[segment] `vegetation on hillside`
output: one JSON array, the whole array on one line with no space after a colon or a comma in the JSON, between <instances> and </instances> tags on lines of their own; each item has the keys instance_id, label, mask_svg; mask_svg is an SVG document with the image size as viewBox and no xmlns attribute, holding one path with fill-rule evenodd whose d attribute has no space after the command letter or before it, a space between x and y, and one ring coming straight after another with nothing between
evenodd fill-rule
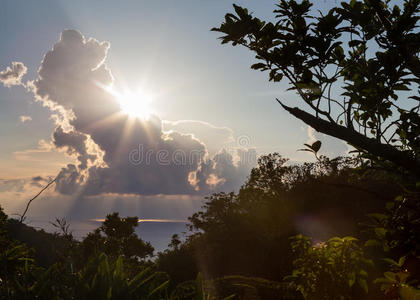
<instances>
[{"instance_id":1,"label":"vegetation on hillside","mask_svg":"<svg viewBox=\"0 0 420 300\"><path fill-rule=\"evenodd\" d=\"M153 247L136 235L137 217L121 217L116 213L108 215L100 227L80 241L75 240L65 220L56 220L57 234L50 234L36 230L8 217L0 209L0 297L6 299L310 299L420 299L420 95L420 34L417 29L420 10L420 0L407 0L402 7L389 7L389 1L370 0L345 2L323 14L313 12L310 2L289 0L278 3L275 23L262 21L243 8L235 5L235 14L227 14L224 23L214 30L222 33L222 42L245 46L256 54L258 61L251 68L269 72L270 81L285 80L301 99L296 107L286 105L284 100L279 100L282 107L292 115L319 131L347 142L356 149L354 156L331 158L320 155L322 148L319 140L304 149L313 153L317 161L294 165L277 153L262 156L239 192L209 194L201 210L189 217L188 234L184 237L174 236L167 250L154 255Z\"/></svg>"}]
</instances>

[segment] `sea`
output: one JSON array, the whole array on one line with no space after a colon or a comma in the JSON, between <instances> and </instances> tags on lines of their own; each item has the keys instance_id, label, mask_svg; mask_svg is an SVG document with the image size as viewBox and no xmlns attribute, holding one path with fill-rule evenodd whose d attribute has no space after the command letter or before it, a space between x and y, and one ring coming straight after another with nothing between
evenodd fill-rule
<instances>
[{"instance_id":1,"label":"sea","mask_svg":"<svg viewBox=\"0 0 420 300\"><path fill-rule=\"evenodd\" d=\"M169 219L141 219L136 229L136 232L139 237L146 242L150 242L155 250L155 254L162 252L167 249L173 235L178 234L181 239L187 235L187 220ZM75 238L79 240L83 239L87 234L100 226L103 219L91 219L87 220L66 220L70 226L69 228ZM28 219L25 223L26 225L31 226L37 229L42 229L48 232L52 233L57 231L57 228L52 225L50 220L36 219Z\"/></svg>"}]
</instances>

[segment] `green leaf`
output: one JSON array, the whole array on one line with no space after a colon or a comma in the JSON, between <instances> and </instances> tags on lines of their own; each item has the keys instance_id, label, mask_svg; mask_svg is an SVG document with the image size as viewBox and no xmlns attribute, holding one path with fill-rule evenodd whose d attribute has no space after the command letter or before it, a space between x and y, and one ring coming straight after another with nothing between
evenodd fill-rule
<instances>
[{"instance_id":1,"label":"green leaf","mask_svg":"<svg viewBox=\"0 0 420 300\"><path fill-rule=\"evenodd\" d=\"M304 148L296 150L299 151L305 151L313 153L313 150L309 149L305 149Z\"/></svg>"},{"instance_id":2,"label":"green leaf","mask_svg":"<svg viewBox=\"0 0 420 300\"><path fill-rule=\"evenodd\" d=\"M393 202L387 202L386 204L386 208L387 210L391 210L395 207L395 203Z\"/></svg>"},{"instance_id":3,"label":"green leaf","mask_svg":"<svg viewBox=\"0 0 420 300\"><path fill-rule=\"evenodd\" d=\"M407 300L412 299L416 300L420 299L420 289L404 284L402 285L401 285L399 293L402 300Z\"/></svg>"},{"instance_id":4,"label":"green leaf","mask_svg":"<svg viewBox=\"0 0 420 300\"><path fill-rule=\"evenodd\" d=\"M115 264L115 268L113 276L115 277L113 278L120 277L123 273L123 261L121 256L119 256Z\"/></svg>"},{"instance_id":5,"label":"green leaf","mask_svg":"<svg viewBox=\"0 0 420 300\"><path fill-rule=\"evenodd\" d=\"M381 246L381 243L377 240L371 239L367 241L366 241L364 245L366 247L374 247Z\"/></svg>"},{"instance_id":6,"label":"green leaf","mask_svg":"<svg viewBox=\"0 0 420 300\"><path fill-rule=\"evenodd\" d=\"M352 287L356 281L356 275L353 271L352 273L351 271L350 276L348 283L350 287Z\"/></svg>"},{"instance_id":7,"label":"green leaf","mask_svg":"<svg viewBox=\"0 0 420 300\"><path fill-rule=\"evenodd\" d=\"M384 275L385 278L393 282L394 282L398 281L396 279L396 273L392 272L385 272Z\"/></svg>"},{"instance_id":8,"label":"green leaf","mask_svg":"<svg viewBox=\"0 0 420 300\"><path fill-rule=\"evenodd\" d=\"M387 230L384 228L380 227L376 227L374 230L377 236L381 237L385 237Z\"/></svg>"},{"instance_id":9,"label":"green leaf","mask_svg":"<svg viewBox=\"0 0 420 300\"><path fill-rule=\"evenodd\" d=\"M359 275L363 277L368 277L368 273L364 270L360 270Z\"/></svg>"},{"instance_id":10,"label":"green leaf","mask_svg":"<svg viewBox=\"0 0 420 300\"><path fill-rule=\"evenodd\" d=\"M201 273L198 273L196 278L195 283L196 291L195 300L200 300L204 299L204 295L203 284L202 277Z\"/></svg>"},{"instance_id":11,"label":"green leaf","mask_svg":"<svg viewBox=\"0 0 420 300\"><path fill-rule=\"evenodd\" d=\"M168 280L164 282L149 293L148 297L152 297L153 296L157 293L165 289L169 284L170 280Z\"/></svg>"},{"instance_id":12,"label":"green leaf","mask_svg":"<svg viewBox=\"0 0 420 300\"><path fill-rule=\"evenodd\" d=\"M375 213L370 213L372 214L368 214L368 216L380 222L388 218L385 214Z\"/></svg>"},{"instance_id":13,"label":"green leaf","mask_svg":"<svg viewBox=\"0 0 420 300\"><path fill-rule=\"evenodd\" d=\"M400 257L400 258L397 265L400 267L402 267L404 265L406 258L406 256L402 256L404 257Z\"/></svg>"},{"instance_id":14,"label":"green leaf","mask_svg":"<svg viewBox=\"0 0 420 300\"><path fill-rule=\"evenodd\" d=\"M262 63L258 63L254 64L250 67L255 70L262 69L266 68L266 64Z\"/></svg>"},{"instance_id":15,"label":"green leaf","mask_svg":"<svg viewBox=\"0 0 420 300\"><path fill-rule=\"evenodd\" d=\"M396 85L392 88L395 90L403 90L407 91L411 90L405 85L403 84L399 84L397 85Z\"/></svg>"},{"instance_id":16,"label":"green leaf","mask_svg":"<svg viewBox=\"0 0 420 300\"><path fill-rule=\"evenodd\" d=\"M311 145L311 149L314 150L315 153L319 151L321 147L322 143L321 141L316 141Z\"/></svg>"},{"instance_id":17,"label":"green leaf","mask_svg":"<svg viewBox=\"0 0 420 300\"><path fill-rule=\"evenodd\" d=\"M367 281L365 279L361 278L359 278L358 281L359 286L363 289L365 293L368 293L368 288Z\"/></svg>"}]
</instances>

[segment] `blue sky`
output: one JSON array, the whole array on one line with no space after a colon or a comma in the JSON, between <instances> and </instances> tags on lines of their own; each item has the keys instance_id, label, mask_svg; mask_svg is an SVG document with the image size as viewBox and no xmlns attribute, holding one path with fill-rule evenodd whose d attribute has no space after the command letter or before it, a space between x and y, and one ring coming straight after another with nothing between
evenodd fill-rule
<instances>
[{"instance_id":1,"label":"blue sky","mask_svg":"<svg viewBox=\"0 0 420 300\"><path fill-rule=\"evenodd\" d=\"M150 105L154 113L173 130L185 134L194 134L209 151L214 147L228 143L233 148L247 147L255 149L258 155L276 151L296 161L313 160L310 154L296 151L307 141L313 139L313 133L302 123L283 111L275 101L275 96L292 102L298 98L292 93L286 93L287 83L268 83L267 74L251 70L250 66L254 61L253 54L243 48L219 45L218 34L209 29L221 24L226 13L233 11L231 1L62 1L44 0L40 1L4 0L0 12L0 70L4 70L13 61L22 62L28 69L23 81L36 80L38 69L45 54L59 41L61 32L66 29L78 30L86 39L92 37L100 42L107 41L111 44L104 61L114 78L114 84L117 89L136 90L140 88L156 96ZM34 94L21 86L0 87L0 137L2 144L0 151L0 203L10 213L17 212L28 197L37 190L43 181L34 182L33 178L40 175L44 181L50 176L54 176L69 163L74 163L76 157L65 154L66 148L56 149L48 148L58 123L51 119L52 112L35 99ZM31 212L34 217L46 218L54 213L63 216L78 218L101 218L107 210L119 210L124 214L134 214L144 218L184 219L198 208L203 195L173 188L160 192L155 189L138 189L127 185L130 189L104 190L108 202L89 202L89 209L85 209L82 201L75 196L55 190L46 195ZM261 0L257 1L235 1L263 19L272 19L275 1ZM331 139L325 139L326 153L332 155L345 153L346 145ZM147 213L140 208L124 204L133 192L134 202L141 202L147 191ZM336 2L328 0L318 2L316 8L325 9ZM211 184L218 185L224 178L219 174L209 178ZM224 188L239 188L240 183L235 181ZM21 122L19 116L29 116L32 120ZM244 137L246 143L238 146L238 140ZM248 170L243 169L240 178L244 179ZM99 192L95 190L93 197L98 197ZM154 194L158 200L150 202ZM188 205L181 204L188 198Z\"/></svg>"}]
</instances>

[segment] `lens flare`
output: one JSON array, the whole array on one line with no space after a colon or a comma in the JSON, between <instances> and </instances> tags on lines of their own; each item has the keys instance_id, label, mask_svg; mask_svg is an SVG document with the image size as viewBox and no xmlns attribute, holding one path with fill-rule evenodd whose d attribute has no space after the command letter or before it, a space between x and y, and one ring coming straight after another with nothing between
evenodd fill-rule
<instances>
[{"instance_id":1,"label":"lens flare","mask_svg":"<svg viewBox=\"0 0 420 300\"><path fill-rule=\"evenodd\" d=\"M151 112L149 105L151 99L148 95L142 92L138 92L134 93L128 93L120 94L117 96L122 112L134 118L138 118L146 120L149 119Z\"/></svg>"}]
</instances>

